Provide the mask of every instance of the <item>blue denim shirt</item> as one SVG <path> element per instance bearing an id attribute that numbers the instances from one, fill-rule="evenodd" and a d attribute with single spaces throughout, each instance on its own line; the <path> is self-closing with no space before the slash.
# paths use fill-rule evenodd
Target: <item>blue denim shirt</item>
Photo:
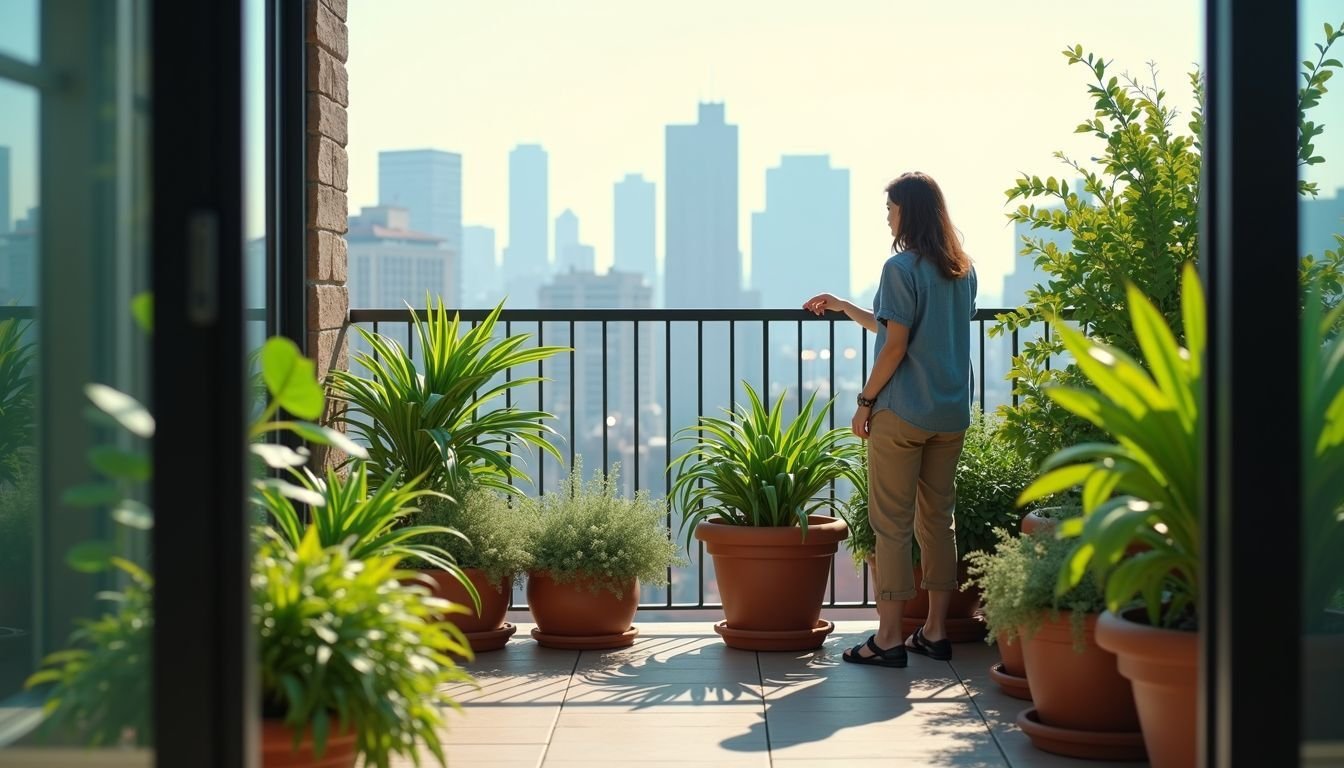
<path id="1" fill-rule="evenodd" d="M 973 377 L 970 355 L 970 319 L 974 314 L 978 283 L 974 267 L 964 279 L 948 279 L 942 275 L 936 264 L 908 250 L 892 255 L 884 265 L 873 310 L 878 323 L 874 352 L 874 360 L 886 342 L 888 333 L 884 320 L 899 323 L 910 328 L 906 355 L 889 381 L 877 395 L 873 411 L 889 409 L 914 426 L 933 432 L 962 432 L 969 427 Z"/>

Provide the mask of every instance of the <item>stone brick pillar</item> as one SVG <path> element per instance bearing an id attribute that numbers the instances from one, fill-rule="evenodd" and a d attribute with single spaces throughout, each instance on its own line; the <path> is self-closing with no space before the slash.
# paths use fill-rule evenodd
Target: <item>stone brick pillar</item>
<path id="1" fill-rule="evenodd" d="M 307 0 L 306 25 L 307 85 L 307 152 L 306 171 L 307 193 L 307 264 L 306 268 L 307 354 L 316 360 L 318 376 L 324 378 L 330 370 L 348 368 L 347 344 L 343 330 L 349 307 L 347 280 L 348 251 L 345 236 L 347 229 L 348 158 L 346 153 L 349 97 L 345 63 L 348 57 L 347 0 Z"/>

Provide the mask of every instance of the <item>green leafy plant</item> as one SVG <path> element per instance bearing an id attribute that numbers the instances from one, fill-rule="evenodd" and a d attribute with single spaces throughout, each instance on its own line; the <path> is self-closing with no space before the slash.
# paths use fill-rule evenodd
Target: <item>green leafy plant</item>
<path id="1" fill-rule="evenodd" d="M 414 524 L 452 528 L 455 534 L 436 533 L 425 536 L 424 541 L 446 550 L 460 567 L 481 569 L 490 583 L 499 584 L 506 578 L 516 583 L 533 562 L 529 548 L 529 524 L 526 515 L 503 496 L 492 489 L 478 487 L 461 494 L 461 500 L 438 497 L 426 499 L 412 518 Z M 425 561 L 410 560 L 407 565 L 412 568 L 433 567 Z"/>
<path id="2" fill-rule="evenodd" d="M 35 344 L 24 340 L 31 330 L 31 324 L 14 319 L 0 320 L 0 485 L 14 481 L 15 464 L 10 458 L 33 445 L 34 408 L 32 375 Z"/>
<path id="3" fill-rule="evenodd" d="M 399 484 L 399 473 L 394 472 L 386 483 L 370 491 L 364 461 L 355 460 L 343 476 L 329 467 L 323 480 L 306 468 L 290 470 L 301 486 L 322 498 L 323 504 L 312 506 L 308 524 L 287 494 L 272 486 L 262 487 L 254 494 L 253 503 L 265 510 L 279 534 L 293 547 L 298 547 L 309 528 L 316 531 L 320 546 L 329 547 L 344 543 L 351 558 L 361 559 L 377 556 L 418 561 L 429 567 L 450 572 L 465 586 L 479 610 L 479 597 L 452 555 L 430 537 L 462 539 L 462 533 L 444 525 L 410 524 L 423 498 L 443 498 L 443 494 L 418 488 L 418 478 Z"/>
<path id="4" fill-rule="evenodd" d="M 1017 506 L 1017 498 L 1031 480 L 1031 466 L 1000 437 L 1000 422 L 995 416 L 976 409 L 965 434 L 964 443 L 956 474 L 956 537 L 959 556 L 992 549 L 997 541 L 995 529 L 1018 530 L 1024 510 Z M 840 512 L 851 529 L 847 545 L 852 553 L 856 567 L 863 569 L 867 557 L 876 550 L 876 539 L 868 515 L 868 486 L 865 460 L 853 493 Z M 918 542 L 912 542 L 914 562 L 919 562 L 920 552 Z"/>
<path id="5" fill-rule="evenodd" d="M 1205 325 L 1205 301 L 1194 265 L 1185 266 L 1181 299 L 1187 347 L 1182 348 L 1158 309 L 1132 283 L 1126 287 L 1134 334 L 1148 366 L 1147 370 L 1125 352 L 1086 337 L 1059 321 L 1052 324 L 1094 389 L 1052 388 L 1045 392 L 1052 400 L 1098 427 L 1116 442 L 1089 442 L 1063 449 L 1046 461 L 1043 474 L 1024 491 L 1021 501 L 1038 500 L 1078 486 L 1082 489 L 1083 517 L 1060 521 L 1059 535 L 1078 539 L 1057 581 L 1061 593 L 1077 585 L 1089 569 L 1105 586 L 1108 607 L 1115 612 L 1134 597 L 1141 597 L 1152 625 L 1191 629 L 1196 627 L 1200 584 L 1200 512 L 1202 504 L 1202 457 Z M 1143 551 L 1126 553 L 1136 543 Z"/>
<path id="6" fill-rule="evenodd" d="M 334 371 L 329 378 L 333 395 L 349 407 L 337 420 L 347 424 L 351 433 L 368 444 L 370 479 L 375 486 L 385 482 L 393 472 L 401 471 L 403 478 L 424 476 L 427 487 L 451 493 L 469 482 L 508 491 L 510 481 L 528 478 L 512 450 L 520 444 L 529 444 L 559 459 L 559 452 L 547 437 L 556 433 L 545 422 L 551 414 L 509 406 L 489 410 L 486 406 L 512 389 L 542 381 L 534 376 L 510 377 L 507 381 L 491 383 L 517 367 L 546 359 L 567 349 L 553 346 L 523 347 L 531 335 L 518 333 L 495 341 L 494 334 L 502 303 L 474 328 L 462 329 L 457 314 L 450 319 L 441 299 L 429 305 L 424 319 L 410 309 L 419 350 L 424 358 L 423 372 L 396 340 L 355 328 L 374 352 L 356 354 L 355 361 L 371 373 L 368 379 L 347 371 Z"/>
<path id="7" fill-rule="evenodd" d="M 1302 465 L 1304 469 L 1304 517 L 1303 535 L 1305 582 L 1303 595 L 1304 625 L 1311 631 L 1344 629 L 1324 609 L 1344 607 L 1340 597 L 1344 584 L 1344 562 L 1339 555 L 1344 549 L 1344 338 L 1337 331 L 1344 316 L 1344 304 L 1326 313 L 1322 312 L 1323 299 L 1320 290 L 1308 290 L 1303 326 L 1301 354 L 1304 367 L 1302 377 Z"/>
<path id="8" fill-rule="evenodd" d="M 138 562 L 126 553 L 146 550 L 145 537 L 155 522 L 151 508 L 137 498 L 151 479 L 152 464 L 147 447 L 155 432 L 155 420 L 149 410 L 131 396 L 103 384 L 89 384 L 84 389 L 100 421 L 117 427 L 121 435 L 116 443 L 97 446 L 90 451 L 89 461 L 100 480 L 66 490 L 62 500 L 71 507 L 106 508 L 116 525 L 111 540 L 92 540 L 76 545 L 65 555 L 68 566 L 84 574 L 110 573 L 117 587 L 97 595 L 111 607 L 98 618 L 80 621 L 66 649 L 50 654 L 26 683 L 27 688 L 45 688 L 45 731 L 68 734 L 86 744 L 153 744 L 148 685 L 152 679 L 149 646 L 153 631 L 153 580 L 148 563 Z M 274 420 L 282 408 L 299 419 L 314 418 L 322 411 L 322 392 L 315 379 L 313 366 L 289 339 L 269 339 L 261 354 L 263 374 L 272 401 L 248 430 L 255 440 L 275 430 L 289 430 L 317 443 L 338 444 L 356 453 L 363 451 L 336 431 L 303 420 Z M 288 468 L 306 461 L 306 453 L 278 445 L 253 443 L 253 453 L 270 467 Z M 284 494 L 319 506 L 324 500 L 320 494 L 277 478 L 256 478 L 254 491 Z"/>
<path id="9" fill-rule="evenodd" d="M 448 684 L 471 679 L 454 661 L 453 654 L 471 659 L 471 648 L 459 629 L 438 617 L 462 608 L 430 596 L 426 588 L 399 582 L 411 573 L 397 570 L 396 557 L 354 558 L 344 544 L 323 548 L 316 526 L 309 526 L 297 548 L 281 536 L 272 536 L 259 547 L 252 574 L 253 618 L 258 631 L 263 715 L 280 719 L 293 730 L 295 745 L 311 731 L 316 755 L 324 754 L 329 735 L 354 730 L 364 765 L 388 768 L 393 754 L 419 762 L 422 748 L 446 765 L 438 730 L 445 725 L 441 706 L 457 706 L 445 690 Z"/>
<path id="10" fill-rule="evenodd" d="M 1049 531 L 1038 531 L 1031 535 L 1016 534 L 1004 529 L 995 529 L 996 545 L 992 550 L 971 552 L 967 556 L 969 578 L 963 588 L 979 587 L 982 595 L 981 605 L 989 632 L 986 642 L 1003 641 L 1014 642 L 1023 627 L 1030 634 L 1039 628 L 1047 615 L 1056 620 L 1061 610 L 1070 610 L 1075 650 L 1083 650 L 1085 615 L 1099 613 L 1106 608 L 1102 590 L 1089 572 L 1078 584 L 1062 594 L 1057 593 L 1058 575 L 1071 556 L 1072 542 L 1058 539 Z"/>
<path id="11" fill-rule="evenodd" d="M 1008 218 L 1033 229 L 1070 233 L 1070 245 L 1061 248 L 1046 238 L 1025 236 L 1021 253 L 1032 256 L 1043 281 L 1028 291 L 1024 305 L 1000 317 L 990 333 L 995 336 L 1067 315 L 1077 329 L 1132 357 L 1140 352 L 1138 338 L 1128 323 L 1125 283 L 1131 280 L 1142 285 L 1168 326 L 1179 335 L 1183 330 L 1178 294 L 1181 266 L 1199 255 L 1199 229 L 1203 80 L 1197 71 L 1189 79 L 1196 107 L 1184 131 L 1177 126 L 1177 115 L 1154 73 L 1147 84 L 1127 74 L 1113 75 L 1112 63 L 1077 46 L 1062 51 L 1069 64 L 1086 68 L 1095 115 L 1077 126 L 1076 132 L 1094 135 L 1101 146 L 1094 159 L 1096 171 L 1062 153 L 1055 154 L 1073 176 L 1082 178 L 1087 197 L 1071 193 L 1067 179 L 1024 175 L 1005 193 L 1009 202 L 1021 201 Z M 1051 387 L 1086 387 L 1086 376 L 1073 364 L 1061 339 L 1056 335 L 1026 340 L 1008 375 L 1019 398 L 1018 405 L 1001 406 L 1007 440 L 1035 466 L 1060 448 L 1101 438 L 1093 425 L 1045 395 Z M 1327 55 L 1342 32 L 1327 25 L 1318 61 L 1303 61 L 1304 85 L 1299 94 L 1299 153 L 1301 165 L 1321 163 L 1313 143 L 1325 127 L 1307 120 L 1307 113 L 1318 104 L 1339 61 Z M 1308 256 L 1302 263 L 1302 279 L 1339 288 L 1342 263 L 1339 253 L 1329 251 L 1319 259 Z M 1301 193 L 1315 195 L 1315 185 L 1302 182 Z"/>
<path id="12" fill-rule="evenodd" d="M 847 428 L 824 429 L 831 403 L 816 408 L 816 393 L 812 393 L 796 417 L 785 429 L 782 398 L 768 411 L 753 388 L 744 382 L 749 402 L 729 419 L 701 416 L 698 425 L 681 430 L 678 439 L 692 443 L 688 451 L 673 461 L 668 471 L 676 475 L 670 492 L 674 508 L 680 510 L 688 548 L 697 523 L 705 520 L 740 526 L 798 526 L 806 537 L 808 514 L 825 511 L 839 513 L 844 503 L 825 492 L 833 481 L 846 477 L 859 484 L 862 448 Z"/>
<path id="13" fill-rule="evenodd" d="M 618 466 L 605 476 L 596 472 L 590 482 L 583 482 L 581 462 L 576 464 L 560 490 L 522 501 L 523 509 L 528 517 L 533 560 L 531 570 L 544 572 L 559 583 L 588 579 L 594 589 L 606 588 L 619 596 L 631 578 L 650 585 L 667 585 L 667 569 L 682 562 L 664 524 L 666 509 L 643 490 L 630 499 L 619 495 Z"/>

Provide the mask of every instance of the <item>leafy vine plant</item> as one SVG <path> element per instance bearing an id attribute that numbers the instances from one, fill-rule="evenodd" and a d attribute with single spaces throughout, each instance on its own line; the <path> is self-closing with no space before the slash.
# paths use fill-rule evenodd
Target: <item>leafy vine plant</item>
<path id="1" fill-rule="evenodd" d="M 1048 387 L 1080 387 L 1086 383 L 1057 335 L 1031 334 L 1053 318 L 1068 318 L 1072 327 L 1129 355 L 1139 354 L 1139 344 L 1128 321 L 1126 283 L 1138 283 L 1174 332 L 1184 335 L 1178 291 L 1182 264 L 1198 261 L 1202 135 L 1204 131 L 1204 77 L 1198 69 L 1188 76 L 1194 108 L 1183 126 L 1153 63 L 1145 80 L 1115 70 L 1114 63 L 1078 45 L 1062 50 L 1069 65 L 1085 69 L 1094 114 L 1076 126 L 1075 132 L 1093 135 L 1102 149 L 1086 163 L 1059 151 L 1054 155 L 1082 184 L 1083 196 L 1070 190 L 1069 179 L 1023 174 L 1005 194 L 1017 207 L 1006 215 L 1013 222 L 1037 230 L 1066 233 L 1066 246 L 1036 234 L 1023 236 L 1021 254 L 1030 256 L 1041 277 L 1019 307 L 998 317 L 989 334 L 996 337 L 1019 330 L 1029 331 L 1007 374 L 1019 403 L 1000 407 L 1005 439 L 1035 466 L 1062 447 L 1099 438 L 1095 428 L 1044 396 Z M 1326 127 L 1307 119 L 1327 91 L 1327 84 L 1342 62 L 1329 54 L 1344 30 L 1326 24 L 1317 59 L 1304 61 L 1299 99 L 1299 162 L 1303 167 L 1323 162 L 1313 144 Z M 1341 248 L 1301 260 L 1302 283 L 1320 286 L 1331 304 L 1338 302 L 1344 265 L 1344 241 Z M 1302 180 L 1298 189 L 1302 195 L 1316 195 L 1315 184 Z"/>

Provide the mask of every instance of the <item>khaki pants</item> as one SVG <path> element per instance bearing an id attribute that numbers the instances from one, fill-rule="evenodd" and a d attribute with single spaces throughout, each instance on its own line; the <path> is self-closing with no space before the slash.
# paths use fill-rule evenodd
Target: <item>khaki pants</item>
<path id="1" fill-rule="evenodd" d="M 955 591 L 958 556 L 955 537 L 955 475 L 964 440 L 964 432 L 943 433 L 926 431 L 910 424 L 885 408 L 871 415 L 867 448 L 869 463 L 869 517 L 876 536 L 877 596 L 878 600 L 909 600 L 915 596 L 911 542 L 912 531 L 920 546 L 924 589 Z"/>

